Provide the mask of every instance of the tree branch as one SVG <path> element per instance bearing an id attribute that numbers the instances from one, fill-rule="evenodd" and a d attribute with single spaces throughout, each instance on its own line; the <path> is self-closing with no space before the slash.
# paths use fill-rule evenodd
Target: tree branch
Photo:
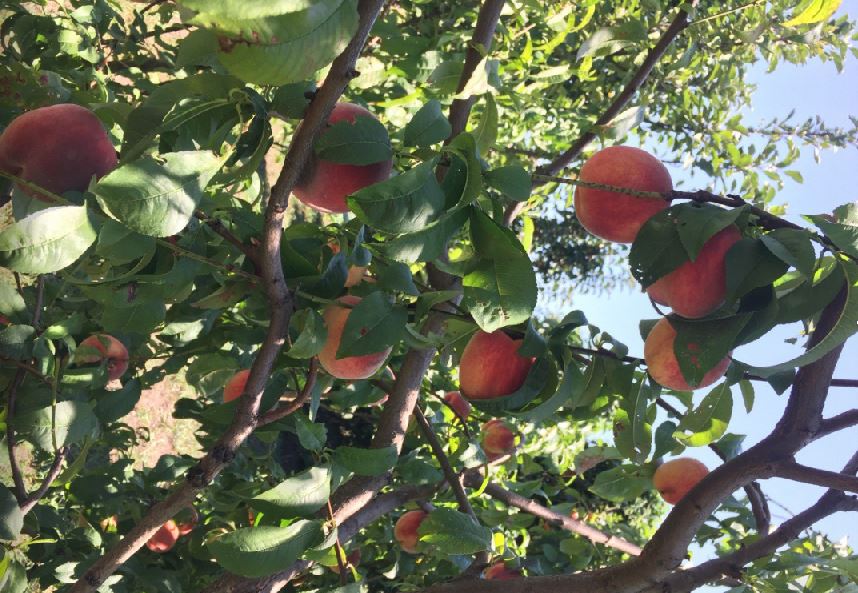
<path id="1" fill-rule="evenodd" d="M 623 109 L 647 80 L 654 67 L 663 56 L 676 37 L 688 26 L 688 15 L 686 7 L 682 7 L 667 29 L 655 45 L 648 53 L 641 65 L 626 85 L 614 100 L 590 128 L 564 152 L 548 164 L 538 169 L 537 173 L 545 175 L 555 175 L 575 160 L 592 141 L 596 139 L 600 128 L 609 124 Z M 515 218 L 523 209 L 526 203 L 522 202 L 510 205 L 505 212 L 504 224 L 509 226 Z M 538 187 L 544 182 L 533 180 L 533 187 Z M 693 6 L 697 4 L 695 0 L 689 3 Z"/>
<path id="2" fill-rule="evenodd" d="M 20 505 L 21 512 L 25 515 L 39 502 L 46 493 L 52 483 L 60 473 L 62 468 L 62 464 L 68 454 L 68 447 L 61 447 L 57 452 L 50 468 L 39 487 L 24 500 Z"/>
<path id="3" fill-rule="evenodd" d="M 317 92 L 292 140 L 282 169 L 267 206 L 260 254 L 264 284 L 269 303 L 270 324 L 265 339 L 254 360 L 245 390 L 231 424 L 212 449 L 186 475 L 187 481 L 161 502 L 153 506 L 140 522 L 115 546 L 94 563 L 67 593 L 91 593 L 122 564 L 126 561 L 174 514 L 192 502 L 197 493 L 207 486 L 235 456 L 236 451 L 257 425 L 261 396 L 276 358 L 283 345 L 294 305 L 283 275 L 280 253 L 284 214 L 290 193 L 310 155 L 315 137 L 323 128 L 332 109 L 353 76 L 354 66 L 384 0 L 362 0 L 359 5 L 360 21 L 357 31 L 343 52 L 333 62 L 323 85 Z"/>
<path id="4" fill-rule="evenodd" d="M 303 388 L 293 401 L 287 405 L 270 410 L 261 416 L 256 427 L 261 427 L 281 419 L 292 414 L 304 406 L 310 398 L 318 376 L 318 362 L 315 357 L 310 360 L 310 364 L 305 384 Z"/>
<path id="5" fill-rule="evenodd" d="M 642 552 L 640 547 L 622 538 L 605 533 L 581 521 L 559 514 L 532 500 L 505 489 L 497 484 L 489 483 L 484 489 L 485 493 L 496 499 L 530 514 L 545 520 L 566 530 L 580 535 L 595 543 L 611 547 L 637 557 Z M 482 476 L 475 472 L 468 472 L 465 477 L 466 482 L 470 482 L 476 487 L 480 486 L 483 481 Z"/>
<path id="6" fill-rule="evenodd" d="M 838 431 L 858 424 L 858 409 L 852 409 L 832 417 L 821 420 L 814 438 L 819 438 Z"/>
<path id="7" fill-rule="evenodd" d="M 17 392 L 25 376 L 25 370 L 19 368 L 9 386 L 7 401 L 7 431 L 6 438 L 7 452 L 10 464 L 10 469 L 14 485 L 14 494 L 20 506 L 26 500 L 26 488 L 15 452 L 17 441 L 14 429 L 12 423 L 16 409 Z"/>
<path id="8" fill-rule="evenodd" d="M 198 210 L 194 210 L 194 217 L 203 222 L 217 234 L 241 251 L 255 267 L 258 271 L 261 267 L 261 263 L 259 259 L 258 254 L 252 246 L 245 244 L 228 229 L 223 224 L 221 221 Z"/>
<path id="9" fill-rule="evenodd" d="M 776 467 L 774 476 L 777 477 L 814 485 L 826 487 L 840 491 L 858 493 L 858 477 L 841 473 L 810 467 L 794 462 L 783 462 Z"/>

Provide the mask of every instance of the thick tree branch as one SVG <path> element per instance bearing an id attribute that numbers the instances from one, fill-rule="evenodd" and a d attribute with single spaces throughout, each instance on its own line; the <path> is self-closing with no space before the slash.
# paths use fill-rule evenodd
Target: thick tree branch
<path id="1" fill-rule="evenodd" d="M 799 482 L 821 486 L 845 492 L 858 493 L 858 477 L 841 473 L 810 467 L 794 462 L 783 462 L 776 467 L 774 476 Z"/>
<path id="2" fill-rule="evenodd" d="M 457 93 L 462 92 L 479 64 L 490 49 L 501 11 L 504 5 L 504 0 L 485 0 L 480 9 L 471 41 L 468 47 L 462 73 L 457 86 Z M 472 96 L 465 99 L 456 99 L 451 103 L 449 118 L 452 129 L 451 140 L 465 129 L 471 108 L 476 101 L 477 96 Z"/>
<path id="3" fill-rule="evenodd" d="M 91 593 L 122 564 L 126 561 L 170 518 L 193 501 L 197 493 L 211 483 L 217 475 L 235 456 L 236 451 L 257 426 L 261 396 L 276 358 L 283 345 L 294 305 L 283 274 L 280 251 L 284 214 L 289 197 L 310 155 L 315 138 L 323 128 L 332 109 L 353 76 L 354 66 L 384 0 L 362 0 L 359 5 L 360 21 L 357 32 L 343 52 L 333 61 L 325 81 L 310 105 L 300 126 L 293 136 L 284 166 L 274 187 L 267 207 L 260 254 L 264 284 L 269 304 L 270 323 L 265 339 L 254 360 L 244 393 L 231 424 L 212 449 L 187 474 L 187 481 L 161 502 L 153 506 L 142 520 L 114 547 L 92 565 L 80 580 L 69 589 L 68 593 Z"/>
<path id="4" fill-rule="evenodd" d="M 676 37 L 688 26 L 688 14 L 685 7 L 682 8 L 653 48 L 648 53 L 641 65 L 626 85 L 592 126 L 577 139 L 566 151 L 549 163 L 539 168 L 536 172 L 543 175 L 555 175 L 575 160 L 592 141 L 596 139 L 601 128 L 609 124 L 625 107 L 648 78 L 654 67 L 663 56 Z M 505 213 L 504 222 L 508 227 L 525 206 L 525 203 L 517 203 L 509 206 Z M 534 179 L 533 186 L 538 187 L 545 182 Z M 689 2 L 691 6 L 696 5 L 696 1 Z"/>
<path id="5" fill-rule="evenodd" d="M 605 533 L 579 520 L 559 514 L 532 500 L 505 489 L 494 483 L 489 483 L 484 490 L 486 494 L 509 505 L 540 518 L 571 532 L 576 533 L 588 539 L 594 543 L 611 547 L 637 557 L 642 552 L 640 547 L 622 538 Z M 465 478 L 466 482 L 476 487 L 480 486 L 483 480 L 481 475 L 477 472 L 468 472 Z"/>

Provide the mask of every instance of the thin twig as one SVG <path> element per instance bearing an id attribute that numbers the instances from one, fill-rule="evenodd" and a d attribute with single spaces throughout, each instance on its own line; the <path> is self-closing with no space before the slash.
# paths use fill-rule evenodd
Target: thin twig
<path id="1" fill-rule="evenodd" d="M 39 487 L 24 500 L 20 505 L 21 512 L 26 515 L 43 497 L 53 482 L 59 475 L 62 468 L 62 464 L 66 457 L 68 452 L 68 447 L 61 447 L 57 452 L 50 468 Z"/>
<path id="2" fill-rule="evenodd" d="M 734 13 L 742 11 L 765 2 L 767 0 L 752 0 L 752 1 L 738 7 L 737 7 L 722 11 L 718 13 L 701 18 L 689 23 L 689 27 L 697 25 L 724 17 Z"/>
<path id="3" fill-rule="evenodd" d="M 309 400 L 317 380 L 318 370 L 318 362 L 315 357 L 311 359 L 305 383 L 301 391 L 292 402 L 285 406 L 272 409 L 261 416 L 257 425 L 259 427 L 275 422 L 290 415 L 303 407 Z"/>
<path id="4" fill-rule="evenodd" d="M 852 409 L 829 418 L 826 418 L 821 421 L 814 437 L 818 438 L 852 426 L 858 425 L 858 409 Z"/>
<path id="5" fill-rule="evenodd" d="M 52 384 L 52 379 L 43 375 L 41 372 L 31 365 L 21 361 L 4 357 L 0 357 L 0 362 L 14 366 L 27 372 L 44 383 L 48 385 Z"/>
<path id="6" fill-rule="evenodd" d="M 255 267 L 256 269 L 260 269 L 261 267 L 257 251 L 252 247 L 245 244 L 228 229 L 223 224 L 219 219 L 211 217 L 198 210 L 194 210 L 194 216 L 205 224 L 221 237 L 241 251 Z"/>
<path id="7" fill-rule="evenodd" d="M 23 503 L 27 496 L 26 489 L 16 455 L 16 451 L 17 441 L 13 421 L 16 410 L 16 404 L 17 392 L 24 378 L 26 371 L 20 368 L 16 373 L 9 387 L 7 399 L 7 407 L 6 422 L 7 428 L 6 441 L 7 449 L 14 486 L 14 492 L 19 505 Z"/>
<path id="8" fill-rule="evenodd" d="M 339 571 L 339 577 L 341 586 L 345 586 L 347 583 L 346 569 L 344 561 L 344 555 L 343 548 L 340 542 L 338 533 L 335 539 L 335 553 Z M 332 524 L 335 531 L 337 530 L 337 526 L 330 500 L 328 500 L 327 505 L 328 517 Z"/>

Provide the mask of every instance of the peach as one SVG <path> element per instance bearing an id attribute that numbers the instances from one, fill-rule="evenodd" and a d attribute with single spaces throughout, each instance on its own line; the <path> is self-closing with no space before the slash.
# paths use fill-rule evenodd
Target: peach
<path id="1" fill-rule="evenodd" d="M 232 401 L 240 397 L 244 391 L 249 377 L 250 371 L 249 369 L 239 371 L 232 376 L 226 384 L 223 391 L 223 401 L 228 402 Z"/>
<path id="2" fill-rule="evenodd" d="M 482 447 L 490 462 L 514 452 L 516 447 L 516 435 L 506 422 L 499 419 L 493 419 L 485 423 L 482 429 Z"/>
<path id="3" fill-rule="evenodd" d="M 465 399 L 464 399 L 459 391 L 450 391 L 444 396 L 444 400 L 459 418 L 464 422 L 466 422 L 469 416 L 471 409 L 471 404 Z"/>
<path id="4" fill-rule="evenodd" d="M 79 345 L 79 349 L 85 350 L 76 355 L 76 362 L 86 364 L 99 363 L 106 358 L 108 375 L 110 382 L 119 378 L 127 371 L 129 363 L 129 357 L 127 349 L 119 340 L 108 334 L 96 334 L 84 339 Z"/>
<path id="5" fill-rule="evenodd" d="M 306 205 L 322 212 L 345 212 L 349 210 L 346 201 L 347 196 L 363 188 L 387 179 L 390 175 L 392 167 L 392 160 L 364 165 L 352 165 L 323 160 L 313 156 L 301 176 L 293 191 L 296 197 Z M 376 117 L 362 106 L 349 103 L 339 103 L 334 108 L 328 121 L 328 126 L 344 120 L 353 124 L 358 116 Z"/>
<path id="6" fill-rule="evenodd" d="M 85 191 L 93 177 L 102 177 L 117 165 L 116 151 L 99 119 L 89 110 L 74 104 L 58 104 L 29 111 L 14 119 L 0 136 L 0 170 L 20 177 L 56 194 L 61 194 L 67 191 Z M 39 200 L 49 202 L 53 201 L 49 196 L 29 188 L 20 188 L 26 193 Z"/>
<path id="7" fill-rule="evenodd" d="M 323 316 L 328 332 L 328 336 L 318 356 L 319 363 L 328 373 L 337 378 L 354 380 L 367 378 L 376 372 L 383 364 L 393 348 L 388 348 L 380 352 L 362 355 L 337 358 L 336 354 L 339 347 L 343 331 L 352 309 L 331 304 L 325 309 Z M 352 295 L 345 295 L 337 300 L 347 305 L 356 306 L 362 299 Z"/>
<path id="8" fill-rule="evenodd" d="M 174 520 L 170 519 L 162 525 L 146 543 L 146 547 L 150 550 L 157 553 L 165 553 L 172 549 L 178 540 L 181 534 L 179 528 Z"/>
<path id="9" fill-rule="evenodd" d="M 412 554 L 416 553 L 419 540 L 418 528 L 428 514 L 421 510 L 413 510 L 405 513 L 397 520 L 394 529 L 394 537 L 403 550 Z"/>
<path id="10" fill-rule="evenodd" d="M 714 311 L 723 304 L 726 294 L 726 275 L 725 256 L 729 249 L 741 239 L 741 234 L 735 225 L 730 225 L 714 235 L 704 244 L 695 261 L 688 261 L 673 271 L 658 280 L 646 289 L 648 294 L 656 303 L 671 307 L 674 313 L 687 318 L 698 318 L 703 317 Z"/>
<path id="11" fill-rule="evenodd" d="M 687 382 L 681 372 L 675 352 L 675 340 L 677 333 L 667 318 L 663 318 L 656 323 L 645 340 L 644 351 L 644 357 L 647 364 L 649 373 L 656 382 L 666 388 L 681 391 L 688 391 L 694 389 L 698 389 L 711 385 L 723 376 L 730 364 L 730 354 L 726 356 L 705 374 L 699 384 L 692 388 Z M 688 348 L 693 349 L 697 344 L 690 344 Z"/>
<path id="12" fill-rule="evenodd" d="M 367 274 L 367 267 L 353 265 L 349 267 L 347 279 L 344 286 L 349 288 L 357 285 L 364 280 Z"/>
<path id="13" fill-rule="evenodd" d="M 709 473 L 708 467 L 696 459 L 683 457 L 671 460 L 660 465 L 656 470 L 653 476 L 653 486 L 669 504 L 676 504 L 699 482 Z"/>
<path id="14" fill-rule="evenodd" d="M 522 574 L 520 570 L 507 568 L 503 562 L 497 562 L 487 567 L 483 572 L 483 578 L 489 580 L 508 580 L 521 578 Z"/>
<path id="15" fill-rule="evenodd" d="M 461 356 L 459 374 L 461 395 L 469 399 L 490 399 L 502 397 L 513 393 L 523 385 L 535 358 L 520 356 L 517 352 L 523 340 L 513 339 L 500 330 L 490 333 L 479 330 L 470 339 Z"/>
<path id="16" fill-rule="evenodd" d="M 612 191 L 578 186 L 575 191 L 574 204 L 576 216 L 584 228 L 592 234 L 609 241 L 624 243 L 632 243 L 641 227 L 650 217 L 668 206 L 668 200 L 635 196 Z M 614 146 L 603 149 L 591 156 L 581 168 L 579 179 L 586 182 L 597 183 L 641 191 L 670 192 L 673 186 L 670 174 L 660 161 L 645 151 L 630 146 Z"/>

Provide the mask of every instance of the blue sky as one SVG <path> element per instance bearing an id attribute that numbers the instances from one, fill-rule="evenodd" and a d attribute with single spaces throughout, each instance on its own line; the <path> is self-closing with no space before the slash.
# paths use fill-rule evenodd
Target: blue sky
<path id="1" fill-rule="evenodd" d="M 763 64 L 753 70 L 749 79 L 758 86 L 753 102 L 753 108 L 746 113 L 746 120 L 750 125 L 761 124 L 774 117 L 782 117 L 794 109 L 796 122 L 818 114 L 830 125 L 849 125 L 848 115 L 858 115 L 858 61 L 852 56 L 839 76 L 833 64 L 815 61 L 799 67 L 781 63 L 775 72 L 767 74 Z M 858 200 L 858 149 L 851 147 L 834 153 L 825 151 L 819 164 L 814 161 L 812 149 L 805 149 L 800 161 L 792 167 L 802 173 L 805 183 L 799 184 L 787 179 L 785 188 L 779 192 L 775 202 L 788 205 L 788 219 L 803 223 L 799 215 L 828 212 L 838 205 Z M 583 310 L 590 321 L 628 345 L 632 355 L 642 356 L 643 343 L 638 333 L 638 320 L 657 316 L 646 297 L 634 288 L 616 290 L 608 295 L 573 295 L 572 307 Z M 756 383 L 756 403 L 750 415 L 745 412 L 736 388 L 737 403 L 728 431 L 747 435 L 746 446 L 757 442 L 769 432 L 783 411 L 786 395 L 777 396 L 766 384 Z M 801 327 L 797 324 L 779 328 L 756 342 L 737 349 L 733 355 L 742 361 L 758 365 L 780 362 L 791 358 L 800 351 L 800 345 L 787 344 L 784 339 L 796 337 Z M 798 462 L 838 471 L 855 450 L 858 439 L 858 428 L 825 438 L 808 447 L 798 455 Z M 803 510 L 824 492 L 821 488 L 780 480 L 768 480 L 762 483 L 764 492 L 778 503 L 794 512 Z M 858 520 L 839 514 L 825 520 L 816 526 L 835 540 L 847 536 L 854 547 L 858 541 Z M 825 413 L 831 415 L 853 408 L 858 402 L 858 389 L 832 388 Z M 845 347 L 834 376 L 842 378 L 858 378 L 858 337 Z M 687 454 L 697 457 L 711 467 L 719 463 L 713 453 L 705 448 L 689 449 Z M 772 505 L 773 521 L 775 526 L 790 515 L 777 505 Z M 670 171 L 675 180 L 688 178 L 688 172 L 674 166 Z M 687 184 L 683 189 L 693 189 L 703 181 L 699 175 L 694 183 Z"/>

